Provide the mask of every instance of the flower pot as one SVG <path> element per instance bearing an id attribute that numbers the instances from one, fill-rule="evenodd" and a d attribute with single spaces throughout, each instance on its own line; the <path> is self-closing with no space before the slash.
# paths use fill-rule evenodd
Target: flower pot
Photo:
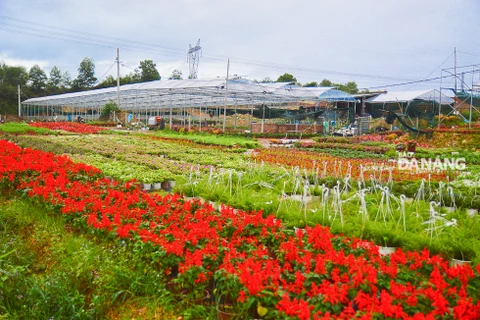
<path id="1" fill-rule="evenodd" d="M 152 184 L 150 183 L 143 183 L 143 189 L 148 192 L 149 191 L 152 189 Z"/>
<path id="2" fill-rule="evenodd" d="M 161 188 L 161 183 L 153 183 L 153 189 L 156 190 L 160 190 Z"/>
<path id="3" fill-rule="evenodd" d="M 211 296 L 209 291 L 205 289 L 203 292 L 203 296 L 196 296 L 192 298 L 191 297 L 191 291 L 186 289 L 183 289 L 180 294 L 180 298 L 185 302 L 187 306 L 196 305 L 204 305 L 208 304 L 209 299 L 210 300 Z"/>
<path id="4" fill-rule="evenodd" d="M 462 260 L 451 258 L 450 265 L 452 266 L 456 266 L 467 265 L 471 263 L 471 262 L 472 261 Z"/>
<path id="5" fill-rule="evenodd" d="M 390 247 L 382 246 L 378 246 L 380 255 L 384 256 L 387 255 L 393 254 L 396 251 L 397 247 Z"/>
<path id="6" fill-rule="evenodd" d="M 234 310 L 232 306 L 225 305 L 221 305 L 216 307 L 217 313 L 217 318 L 220 320 L 225 320 L 234 319 L 238 317 L 238 314 L 234 313 Z"/>
<path id="7" fill-rule="evenodd" d="M 161 183 L 161 189 L 166 190 L 168 189 L 168 181 L 165 181 Z"/>
<path id="8" fill-rule="evenodd" d="M 172 180 L 170 181 L 168 181 L 168 186 L 171 190 L 175 185 L 176 183 L 176 181 Z"/>

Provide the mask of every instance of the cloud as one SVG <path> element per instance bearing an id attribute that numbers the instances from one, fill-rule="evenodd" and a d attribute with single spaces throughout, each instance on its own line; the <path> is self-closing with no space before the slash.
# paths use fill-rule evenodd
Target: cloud
<path id="1" fill-rule="evenodd" d="M 46 68 L 49 64 L 48 61 L 44 60 L 35 60 L 25 59 L 11 58 L 5 53 L 0 53 L 0 61 L 3 61 L 6 65 L 13 66 L 23 66 L 28 69 L 35 65 L 39 65 L 42 69 Z"/>
<path id="2" fill-rule="evenodd" d="M 346 0 L 330 1 L 292 0 L 235 0 L 229 1 L 203 0 L 152 1 L 109 0 L 97 1 L 44 0 L 40 1 L 18 0 L 0 0 L 7 17 L 28 22 L 5 19 L 0 24 L 0 35 L 4 52 L 16 60 L 46 61 L 48 67 L 55 65 L 75 76 L 82 57 L 92 57 L 96 62 L 97 77 L 101 77 L 110 67 L 99 62 L 114 61 L 118 46 L 121 59 L 130 69 L 122 68 L 122 73 L 127 73 L 138 66 L 140 60 L 150 59 L 155 62 L 163 79 L 167 78 L 174 69 L 181 69 L 184 77 L 188 76 L 187 52 L 189 44 L 194 45 L 200 37 L 203 55 L 200 59 L 199 77 L 225 77 L 227 58 L 231 58 L 231 73 L 258 79 L 269 77 L 273 79 L 286 72 L 293 74 L 300 82 L 319 81 L 326 78 L 336 82 L 356 81 L 361 87 L 424 78 L 447 60 L 445 65 L 453 65 L 453 61 L 448 59 L 456 46 L 458 50 L 458 63 L 463 65 L 478 63 L 480 44 L 472 39 L 472 30 L 480 29 L 480 2 L 465 0 L 415 0 L 393 1 L 367 0 L 362 1 Z"/>

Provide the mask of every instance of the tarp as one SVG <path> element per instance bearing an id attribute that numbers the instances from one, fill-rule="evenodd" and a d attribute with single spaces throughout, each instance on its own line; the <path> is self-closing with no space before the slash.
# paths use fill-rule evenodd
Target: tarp
<path id="1" fill-rule="evenodd" d="M 416 100 L 429 101 L 434 101 L 438 103 L 446 104 L 450 104 L 454 102 L 452 98 L 440 93 L 440 91 L 435 89 L 426 89 L 428 90 L 405 91 L 400 91 L 396 92 L 390 91 L 369 99 L 365 102 L 370 103 L 383 103 L 406 102 L 411 102 Z"/>

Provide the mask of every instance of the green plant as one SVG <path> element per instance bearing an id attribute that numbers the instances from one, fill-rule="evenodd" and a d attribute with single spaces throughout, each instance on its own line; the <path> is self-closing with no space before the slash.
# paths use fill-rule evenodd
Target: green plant
<path id="1" fill-rule="evenodd" d="M 105 104 L 101 111 L 100 116 L 102 118 L 106 118 L 110 117 L 111 113 L 114 112 L 119 112 L 120 110 L 116 103 L 112 102 L 109 102 Z"/>

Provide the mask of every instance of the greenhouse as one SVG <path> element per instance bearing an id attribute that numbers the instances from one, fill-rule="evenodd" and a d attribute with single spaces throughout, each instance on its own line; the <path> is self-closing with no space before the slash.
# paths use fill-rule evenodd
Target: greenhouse
<path id="1" fill-rule="evenodd" d="M 306 88 L 290 83 L 258 83 L 239 78 L 227 80 L 218 78 L 207 80 L 201 79 L 154 81 L 86 91 L 29 99 L 22 102 L 22 116 L 27 119 L 46 120 L 74 120 L 79 116 L 88 120 L 94 120 L 99 118 L 102 108 L 109 102 L 118 103 L 120 108 L 125 114 L 125 119 L 118 119 L 127 122 L 127 113 L 139 120 L 145 121 L 152 116 L 161 116 L 168 121 L 192 121 L 201 121 L 207 116 L 220 119 L 222 115 L 227 115 L 240 113 L 258 115 L 253 111 L 263 108 L 294 111 L 305 101 L 316 111 L 321 107 L 329 106 L 334 107 L 353 107 L 357 101 L 348 93 L 329 87 L 320 87 Z"/>

